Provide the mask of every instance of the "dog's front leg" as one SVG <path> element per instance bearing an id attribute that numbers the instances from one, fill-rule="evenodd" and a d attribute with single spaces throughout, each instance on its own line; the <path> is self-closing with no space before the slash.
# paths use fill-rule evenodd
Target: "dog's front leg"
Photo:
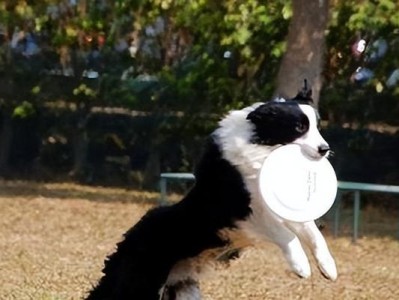
<path id="1" fill-rule="evenodd" d="M 282 240 L 280 237 L 277 243 L 281 249 L 286 259 L 290 265 L 293 271 L 298 275 L 303 278 L 307 278 L 311 276 L 311 270 L 309 262 L 305 252 L 301 244 L 299 238 L 293 235 L 291 240 Z"/>
<path id="2" fill-rule="evenodd" d="M 250 236 L 254 236 L 255 239 L 261 239 L 271 241 L 280 247 L 286 260 L 294 272 L 301 277 L 306 278 L 311 277 L 311 270 L 309 262 L 305 252 L 298 238 L 293 231 L 288 228 L 285 223 L 284 223 L 270 212 L 259 207 L 258 209 L 253 209 L 253 213 L 247 221 L 240 224 L 240 227 Z"/>
<path id="3" fill-rule="evenodd" d="M 288 227 L 292 228 L 292 229 L 298 236 L 303 242 L 305 242 L 312 252 L 317 261 L 319 268 L 323 274 L 323 275 L 332 280 L 337 280 L 337 270 L 335 262 L 328 248 L 328 246 L 323 236 L 317 227 L 314 221 L 310 222 L 299 223 L 293 222 L 286 222 Z"/>

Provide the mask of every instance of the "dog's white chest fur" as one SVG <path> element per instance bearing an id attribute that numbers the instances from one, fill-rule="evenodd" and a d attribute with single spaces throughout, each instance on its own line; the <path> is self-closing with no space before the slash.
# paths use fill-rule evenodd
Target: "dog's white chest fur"
<path id="1" fill-rule="evenodd" d="M 273 242 L 281 248 L 284 255 L 294 271 L 302 277 L 309 277 L 311 272 L 307 257 L 301 245 L 301 240 L 310 246 L 318 262 L 320 269 L 326 277 L 335 280 L 337 276 L 336 266 L 325 241 L 314 222 L 298 223 L 287 221 L 274 214 L 266 205 L 260 194 L 259 189 L 258 177 L 261 166 L 271 152 L 281 145 L 269 146 L 257 144 L 250 142 L 253 132 L 253 124 L 246 118 L 249 112 L 257 108 L 260 104 L 257 104 L 239 111 L 233 111 L 220 122 L 220 126 L 216 132 L 224 158 L 234 165 L 242 175 L 247 188 L 251 196 L 251 205 L 252 213 L 247 220 L 238 222 L 238 226 L 246 235 L 256 240 L 267 239 Z M 311 155 L 315 155 L 318 146 L 326 142 L 321 136 L 317 128 L 315 111 L 305 104 L 301 108 L 308 117 L 310 125 L 309 131 L 295 142 L 301 145 Z"/>
<path id="2" fill-rule="evenodd" d="M 105 262 L 104 275 L 87 299 L 93 300 L 106 299 L 128 299 L 197 300 L 201 299 L 198 277 L 207 267 L 210 261 L 224 257 L 231 258 L 229 247 L 239 248 L 254 244 L 260 240 L 269 240 L 281 248 L 283 254 L 293 271 L 301 277 L 310 277 L 311 270 L 308 259 L 301 243 L 305 243 L 312 252 L 322 273 L 328 278 L 335 280 L 337 276 L 336 266 L 323 237 L 314 222 L 297 223 L 283 220 L 268 209 L 259 192 L 258 176 L 263 163 L 272 151 L 283 144 L 296 143 L 302 147 L 303 152 L 315 159 L 325 156 L 329 150 L 328 145 L 320 135 L 314 110 L 311 106 L 299 104 L 293 100 L 286 103 L 269 102 L 255 104 L 247 108 L 231 112 L 220 122 L 199 163 L 196 172 L 196 183 L 180 202 L 167 206 L 156 207 L 148 211 L 144 217 L 125 234 L 125 239 L 118 243 L 117 250 Z M 160 247 L 164 251 L 159 255 Z"/>
<path id="3" fill-rule="evenodd" d="M 221 147 L 224 158 L 234 165 L 246 179 L 255 179 L 257 176 L 264 161 L 271 152 L 277 147 L 272 147 L 249 143 L 253 133 L 253 125 L 246 118 L 249 112 L 261 104 L 259 103 L 242 110 L 232 112 L 222 120 L 219 124 L 220 127 L 215 132 Z"/>

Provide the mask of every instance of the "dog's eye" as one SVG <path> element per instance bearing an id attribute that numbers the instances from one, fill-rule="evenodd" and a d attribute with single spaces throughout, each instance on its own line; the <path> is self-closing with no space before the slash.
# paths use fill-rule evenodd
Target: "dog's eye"
<path id="1" fill-rule="evenodd" d="M 295 128 L 296 131 L 300 133 L 302 133 L 306 131 L 307 129 L 307 128 L 306 124 L 302 123 L 298 123 L 296 127 Z"/>
<path id="2" fill-rule="evenodd" d="M 308 117 L 304 114 L 303 114 L 300 119 L 296 121 L 296 125 L 295 129 L 297 132 L 302 134 L 308 131 L 310 123 Z"/>

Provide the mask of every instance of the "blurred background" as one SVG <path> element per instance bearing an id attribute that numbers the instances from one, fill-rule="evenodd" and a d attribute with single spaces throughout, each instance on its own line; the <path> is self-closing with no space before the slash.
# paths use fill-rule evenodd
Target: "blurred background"
<path id="1" fill-rule="evenodd" d="M 335 151 L 331 159 L 340 180 L 344 180 L 399 185 L 399 7 L 396 0 L 265 1 L 207 0 L 48 0 L 22 1 L 0 1 L 0 176 L 5 179 L 25 179 L 41 181 L 71 181 L 93 185 L 120 186 L 143 189 L 157 189 L 160 172 L 191 172 L 200 153 L 203 140 L 215 127 L 218 121 L 228 110 L 237 109 L 258 101 L 267 101 L 277 96 L 294 97 L 307 78 L 313 89 L 313 95 L 322 117 L 322 132 Z"/>

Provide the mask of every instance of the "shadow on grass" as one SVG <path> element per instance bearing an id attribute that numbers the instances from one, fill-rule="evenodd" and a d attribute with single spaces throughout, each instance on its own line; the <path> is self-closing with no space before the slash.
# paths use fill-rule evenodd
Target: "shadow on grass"
<path id="1" fill-rule="evenodd" d="M 120 188 L 112 188 L 97 186 L 88 186 L 71 183 L 48 183 L 29 181 L 10 181 L 0 180 L 0 197 L 22 197 L 31 198 L 40 197 L 54 199 L 72 199 L 70 198 L 101 202 L 115 202 L 142 203 L 155 205 L 159 204 L 160 193 L 137 190 L 132 190 Z"/>
<path id="2" fill-rule="evenodd" d="M 55 200 L 72 199 L 78 199 L 96 202 L 107 202 L 136 203 L 146 205 L 159 205 L 160 197 L 159 193 L 147 191 L 109 187 L 79 185 L 74 183 L 49 183 L 29 181 L 12 181 L 0 180 L 0 197 L 14 198 L 12 197 L 34 198 L 41 197 Z M 395 239 L 399 238 L 399 210 L 391 208 L 393 206 L 383 207 L 369 204 L 362 207 L 361 214 L 359 220 L 359 238 L 366 237 L 389 237 Z M 339 225 L 338 236 L 351 238 L 353 233 L 353 210 L 350 203 L 342 209 Z M 322 230 L 323 234 L 334 236 L 334 215 L 332 210 L 321 219 Z M 173 203 L 181 200 L 181 194 L 168 194 L 168 202 Z"/>

